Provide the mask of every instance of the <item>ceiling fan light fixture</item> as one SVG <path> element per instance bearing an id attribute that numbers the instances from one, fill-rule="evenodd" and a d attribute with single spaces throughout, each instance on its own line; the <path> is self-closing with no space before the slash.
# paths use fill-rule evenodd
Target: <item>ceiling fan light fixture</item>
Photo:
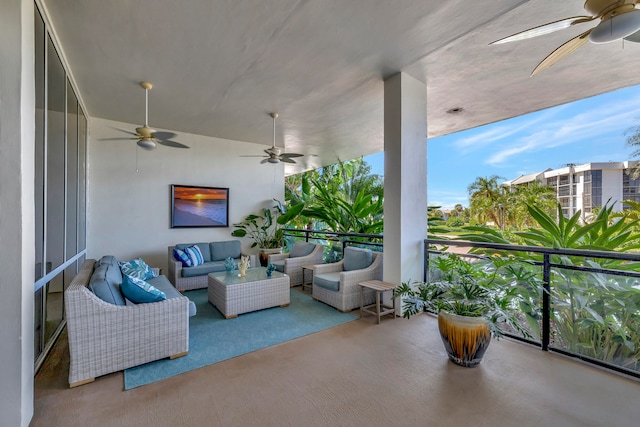
<path id="1" fill-rule="evenodd" d="M 268 161 L 268 163 L 276 164 L 280 162 L 280 160 L 276 158 L 270 158 L 266 160 Z"/>
<path id="2" fill-rule="evenodd" d="M 624 13 L 616 14 L 607 19 L 604 19 L 594 28 L 589 37 L 591 42 L 597 44 L 607 43 L 621 39 L 640 31 L 640 10 L 636 9 L 632 9 L 629 11 Z"/>
<path id="3" fill-rule="evenodd" d="M 137 145 L 144 149 L 151 150 L 156 148 L 156 143 L 150 138 L 141 138 L 137 143 Z"/>

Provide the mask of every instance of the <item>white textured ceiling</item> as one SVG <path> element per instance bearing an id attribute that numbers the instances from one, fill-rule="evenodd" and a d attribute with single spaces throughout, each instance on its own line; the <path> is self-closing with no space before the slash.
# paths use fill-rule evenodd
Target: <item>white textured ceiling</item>
<path id="1" fill-rule="evenodd" d="M 296 165 L 287 165 L 287 174 L 383 150 L 383 80 L 399 70 L 427 83 L 427 96 L 429 138 L 439 136 L 640 83 L 640 44 L 616 42 L 604 45 L 587 44 L 577 52 L 534 78 L 528 77 L 533 68 L 556 47 L 590 27 L 574 28 L 517 43 L 489 46 L 489 42 L 536 25 L 584 13 L 582 0 L 445 0 L 192 0 L 180 2 L 173 0 L 43 0 L 90 116 L 136 124 L 144 123 L 144 92 L 137 84 L 145 79 L 155 85 L 150 94 L 149 125 L 158 128 L 270 145 L 272 138 L 270 111 L 278 111 L 277 144 L 288 151 L 319 155 L 302 157 Z M 463 107 L 461 114 L 446 114 L 448 108 Z"/>

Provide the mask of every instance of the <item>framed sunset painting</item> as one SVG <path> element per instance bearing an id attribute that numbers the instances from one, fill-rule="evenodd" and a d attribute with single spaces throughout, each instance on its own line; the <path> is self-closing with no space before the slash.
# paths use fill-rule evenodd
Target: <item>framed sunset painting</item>
<path id="1" fill-rule="evenodd" d="M 195 186 L 177 185 L 171 185 L 171 228 L 204 227 L 229 227 L 229 188 Z"/>

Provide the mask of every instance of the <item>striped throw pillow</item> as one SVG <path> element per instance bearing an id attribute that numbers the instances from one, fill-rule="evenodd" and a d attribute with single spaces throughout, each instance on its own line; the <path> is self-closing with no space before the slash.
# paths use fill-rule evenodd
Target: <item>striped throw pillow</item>
<path id="1" fill-rule="evenodd" d="M 182 250 L 175 248 L 173 250 L 173 255 L 176 260 L 181 262 L 183 267 L 189 267 L 193 266 L 193 265 L 189 256 Z"/>
<path id="2" fill-rule="evenodd" d="M 189 257 L 190 261 L 192 262 L 192 266 L 195 266 L 202 265 L 204 262 L 203 256 L 198 246 L 197 247 L 196 245 L 185 248 L 185 252 Z"/>

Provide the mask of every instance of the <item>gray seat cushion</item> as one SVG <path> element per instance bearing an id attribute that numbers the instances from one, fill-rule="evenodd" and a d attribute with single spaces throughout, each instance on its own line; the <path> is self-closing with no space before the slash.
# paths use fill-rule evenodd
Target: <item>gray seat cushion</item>
<path id="1" fill-rule="evenodd" d="M 292 258 L 301 257 L 309 255 L 314 250 L 316 245 L 314 243 L 304 242 L 296 242 L 289 255 Z"/>
<path id="2" fill-rule="evenodd" d="M 367 249 L 352 247 L 347 247 L 344 251 L 343 261 L 344 261 L 343 267 L 344 271 L 360 270 L 366 268 L 370 266 L 373 258 L 371 250 Z"/>
<path id="3" fill-rule="evenodd" d="M 198 266 L 190 267 L 182 267 L 182 277 L 193 277 L 206 275 L 215 272 L 226 271 L 224 261 L 214 261 L 208 262 Z"/>
<path id="4" fill-rule="evenodd" d="M 272 262 L 273 265 L 275 265 L 277 271 L 282 272 L 284 272 L 284 260 L 280 260 Z"/>
<path id="5" fill-rule="evenodd" d="M 229 241 L 210 242 L 210 250 L 211 256 L 210 261 L 223 261 L 230 257 L 234 259 L 240 258 L 241 254 L 240 240 L 233 240 Z"/>
<path id="6" fill-rule="evenodd" d="M 160 276 L 147 280 L 147 282 L 159 290 L 165 293 L 167 299 L 182 297 L 183 296 L 170 282 L 165 275 L 160 275 Z M 190 300 L 189 303 L 189 317 L 196 315 L 196 307 L 194 302 Z"/>
<path id="7" fill-rule="evenodd" d="M 211 256 L 210 247 L 210 243 L 206 243 L 202 242 L 204 243 L 197 243 L 177 244 L 176 243 L 175 248 L 185 251 L 183 250 L 187 247 L 188 247 L 196 245 L 200 250 L 202 254 L 204 262 L 208 262 L 212 260 Z"/>
<path id="8" fill-rule="evenodd" d="M 328 273 L 318 274 L 314 276 L 313 281 L 314 284 L 328 290 L 335 291 L 339 291 L 340 279 L 340 272 L 332 272 Z"/>
<path id="9" fill-rule="evenodd" d="M 120 289 L 120 285 L 122 282 L 122 275 L 119 267 L 108 264 L 97 265 L 89 281 L 89 289 L 99 298 L 108 303 L 120 306 L 124 306 L 126 303 Z"/>

